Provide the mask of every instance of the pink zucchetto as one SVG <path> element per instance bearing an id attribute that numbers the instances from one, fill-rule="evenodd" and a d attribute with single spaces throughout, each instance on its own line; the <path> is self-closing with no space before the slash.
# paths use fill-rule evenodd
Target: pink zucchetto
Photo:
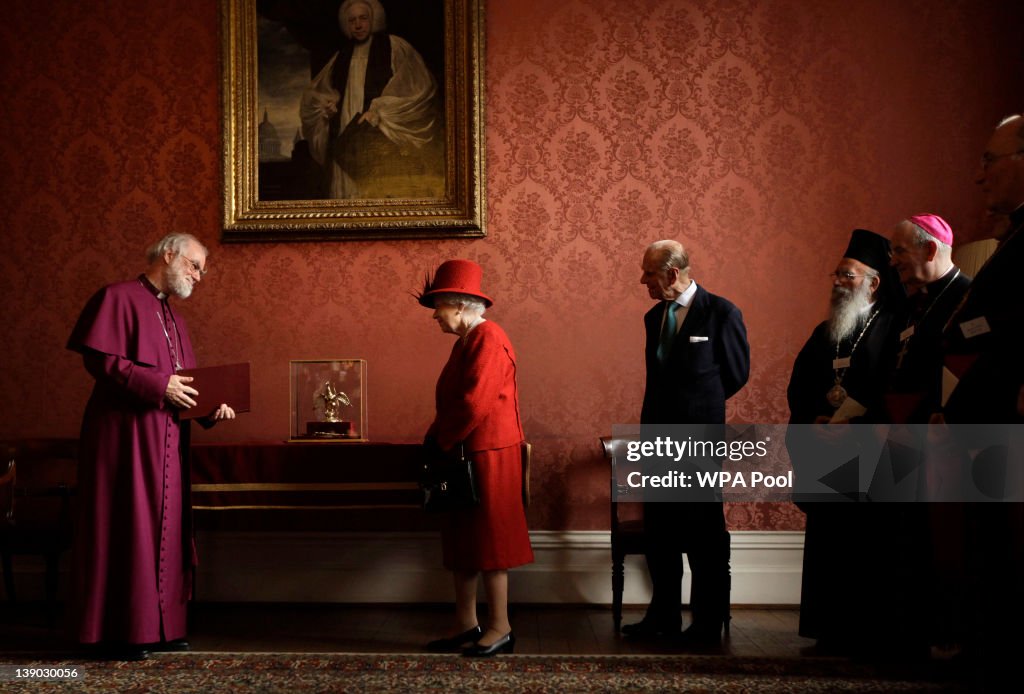
<path id="1" fill-rule="evenodd" d="M 929 235 L 938 241 L 952 247 L 953 239 L 953 233 L 951 228 L 947 222 L 939 216 L 931 214 L 920 214 L 908 218 L 908 220 L 923 230 Z"/>

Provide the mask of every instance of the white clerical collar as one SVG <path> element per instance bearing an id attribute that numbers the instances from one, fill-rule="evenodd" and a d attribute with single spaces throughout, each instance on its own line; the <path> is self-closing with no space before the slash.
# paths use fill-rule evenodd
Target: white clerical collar
<path id="1" fill-rule="evenodd" d="M 157 288 L 143 272 L 138 278 L 141 285 L 146 289 L 155 295 L 158 300 L 163 301 L 169 296 Z"/>
<path id="2" fill-rule="evenodd" d="M 691 280 L 689 285 L 680 296 L 673 301 L 684 308 L 689 308 L 697 291 L 697 285 L 695 281 Z"/>
<path id="3" fill-rule="evenodd" d="M 955 264 L 951 264 L 950 268 L 939 277 L 934 280 L 923 285 L 919 291 L 924 295 L 930 295 L 929 287 L 936 286 L 951 275 L 954 271 L 958 271 Z"/>

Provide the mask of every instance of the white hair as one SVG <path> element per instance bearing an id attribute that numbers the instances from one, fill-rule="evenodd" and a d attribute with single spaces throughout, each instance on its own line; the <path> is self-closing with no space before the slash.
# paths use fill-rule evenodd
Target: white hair
<path id="1" fill-rule="evenodd" d="M 385 11 L 379 0 L 344 0 L 340 6 L 338 12 L 338 19 L 340 27 L 343 33 L 347 38 L 351 38 L 351 36 L 346 19 L 346 15 L 349 9 L 354 5 L 361 4 L 366 6 L 370 9 L 371 19 L 371 33 L 383 32 L 386 28 L 386 16 Z"/>
<path id="2" fill-rule="evenodd" d="M 445 304 L 463 307 L 482 316 L 486 310 L 486 306 L 483 300 L 477 297 L 461 293 L 453 292 L 442 292 L 432 296 L 435 309 L 438 305 Z"/>
<path id="3" fill-rule="evenodd" d="M 951 257 L 952 251 L 952 247 L 948 244 L 944 243 L 928 233 L 921 227 L 913 222 L 907 220 L 913 231 L 913 237 L 914 243 L 918 246 L 923 246 L 930 242 L 935 243 L 938 249 L 938 256 L 946 258 Z"/>
<path id="4" fill-rule="evenodd" d="M 661 270 L 666 271 L 672 268 L 678 269 L 682 272 L 689 268 L 689 257 L 682 244 L 678 241 L 666 239 L 657 241 L 649 245 L 647 250 L 659 265 Z"/>
<path id="5" fill-rule="evenodd" d="M 204 255 L 209 255 L 209 251 L 195 236 L 185 233 L 170 233 L 149 247 L 146 252 L 147 262 L 152 263 L 164 255 L 165 252 L 169 250 L 176 255 L 181 255 L 186 247 L 191 243 L 195 243 L 201 248 Z"/>

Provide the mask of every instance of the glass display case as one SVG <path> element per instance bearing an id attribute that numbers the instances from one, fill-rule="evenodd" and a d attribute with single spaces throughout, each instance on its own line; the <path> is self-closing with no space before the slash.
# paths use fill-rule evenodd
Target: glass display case
<path id="1" fill-rule="evenodd" d="M 350 442 L 367 440 L 366 424 L 366 359 L 328 359 L 324 360 L 291 360 L 290 366 L 291 401 L 290 412 L 290 441 Z"/>

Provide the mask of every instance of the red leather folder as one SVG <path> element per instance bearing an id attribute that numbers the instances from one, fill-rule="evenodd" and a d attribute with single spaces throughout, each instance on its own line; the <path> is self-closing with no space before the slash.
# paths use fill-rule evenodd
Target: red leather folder
<path id="1" fill-rule="evenodd" d="M 199 391 L 199 396 L 192 396 L 198 405 L 180 411 L 179 419 L 192 419 L 212 415 L 222 403 L 226 403 L 237 413 L 250 411 L 250 362 L 181 370 L 178 375 L 195 378 L 188 385 Z"/>

